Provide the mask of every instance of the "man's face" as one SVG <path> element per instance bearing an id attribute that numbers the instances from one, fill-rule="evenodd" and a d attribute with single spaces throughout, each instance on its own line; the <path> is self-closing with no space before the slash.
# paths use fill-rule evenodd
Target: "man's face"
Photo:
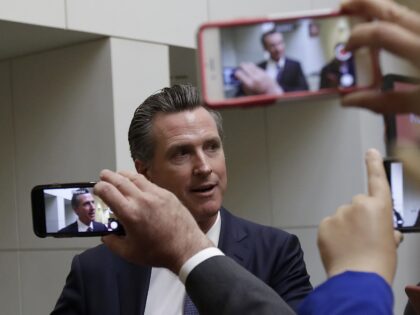
<path id="1" fill-rule="evenodd" d="M 279 61 L 282 56 L 284 55 L 285 45 L 283 37 L 284 36 L 280 33 L 273 33 L 268 35 L 264 37 L 265 48 L 269 53 L 271 58 L 275 61 Z"/>
<path id="2" fill-rule="evenodd" d="M 74 210 L 78 216 L 80 221 L 87 225 L 89 225 L 95 218 L 95 209 L 96 211 L 95 203 L 94 199 L 90 193 L 86 193 L 88 194 L 83 194 L 78 196 L 78 205 Z"/>
<path id="3" fill-rule="evenodd" d="M 154 118 L 152 130 L 155 143 L 154 157 L 143 173 L 154 183 L 174 193 L 189 210 L 203 230 L 209 228 L 214 221 L 216 215 L 221 206 L 227 183 L 227 178 L 224 153 L 221 140 L 214 120 L 210 113 L 202 107 L 189 111 L 185 111 L 177 113 L 160 113 Z"/>

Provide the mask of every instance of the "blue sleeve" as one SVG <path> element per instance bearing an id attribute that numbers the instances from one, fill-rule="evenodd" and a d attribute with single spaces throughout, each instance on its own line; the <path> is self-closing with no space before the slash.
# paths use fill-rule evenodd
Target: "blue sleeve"
<path id="1" fill-rule="evenodd" d="M 368 315 L 392 315 L 393 311 L 393 296 L 391 288 L 385 280 L 377 274 L 364 272 L 352 272 L 348 271 L 331 278 L 314 290 L 302 303 L 299 309 L 298 315 L 355 315 L 359 314 Z"/>

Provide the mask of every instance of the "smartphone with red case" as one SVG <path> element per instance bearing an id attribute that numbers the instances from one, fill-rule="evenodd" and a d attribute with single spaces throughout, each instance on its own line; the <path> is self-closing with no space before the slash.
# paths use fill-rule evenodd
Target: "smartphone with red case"
<path id="1" fill-rule="evenodd" d="M 377 54 L 365 47 L 350 53 L 344 49 L 352 28 L 358 24 L 368 22 L 366 17 L 351 15 L 336 11 L 320 11 L 265 18 L 244 19 L 205 23 L 198 30 L 198 53 L 201 87 L 204 103 L 213 108 L 256 105 L 343 93 L 360 89 L 370 88 L 378 84 L 381 79 Z"/>

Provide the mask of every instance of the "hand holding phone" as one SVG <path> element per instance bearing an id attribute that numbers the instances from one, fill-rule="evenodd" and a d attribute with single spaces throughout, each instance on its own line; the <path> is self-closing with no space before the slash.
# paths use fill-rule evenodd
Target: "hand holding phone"
<path id="1" fill-rule="evenodd" d="M 52 236 L 57 237 L 73 237 L 100 236 L 112 233 L 120 234 L 124 233 L 123 227 L 118 221 L 110 208 L 97 196 L 93 192 L 94 182 L 85 182 L 83 183 L 53 184 L 47 185 L 40 185 L 33 188 L 31 193 L 33 222 L 33 226 L 35 234 L 40 237 Z"/>
<path id="2" fill-rule="evenodd" d="M 364 17 L 344 14 L 339 12 L 323 12 L 283 18 L 267 18 L 207 23 L 201 26 L 198 35 L 198 47 L 201 75 L 201 83 L 204 101 L 207 105 L 216 107 L 249 105 L 321 95 L 372 87 L 380 79 L 377 57 L 368 48 L 351 53 L 343 49 L 353 26 L 368 21 Z"/>

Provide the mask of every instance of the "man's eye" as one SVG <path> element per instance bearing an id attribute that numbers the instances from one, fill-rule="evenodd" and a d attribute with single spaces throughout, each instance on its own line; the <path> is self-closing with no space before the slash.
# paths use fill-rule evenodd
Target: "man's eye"
<path id="1" fill-rule="evenodd" d="M 209 151 L 216 151 L 220 148 L 220 144 L 215 142 L 216 143 L 212 143 L 208 144 L 206 149 Z"/>
<path id="2" fill-rule="evenodd" d="M 173 155 L 173 158 L 178 159 L 187 157 L 189 153 L 189 151 L 185 149 L 181 149 L 176 151 L 175 151 Z"/>

